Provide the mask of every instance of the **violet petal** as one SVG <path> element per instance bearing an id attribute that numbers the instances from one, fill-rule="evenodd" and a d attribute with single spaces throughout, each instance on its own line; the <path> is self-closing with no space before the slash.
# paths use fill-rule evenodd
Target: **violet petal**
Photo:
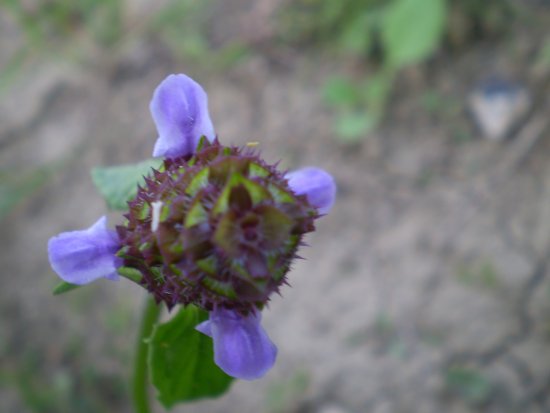
<path id="1" fill-rule="evenodd" d="M 154 147 L 153 156 L 172 158 L 192 154 L 196 149 L 201 136 L 205 136 L 208 140 L 213 141 L 215 137 L 214 129 L 208 111 L 208 100 L 207 95 L 201 86 L 191 78 L 183 74 L 173 74 L 164 79 L 156 89 L 149 107 L 158 132 L 158 138 Z"/>
<path id="2" fill-rule="evenodd" d="M 260 378 L 266 374 L 274 364 L 277 353 L 277 348 L 271 341 L 260 324 L 261 318 L 260 314 L 251 314 L 245 317 L 234 311 L 223 309 L 216 309 L 210 313 L 210 331 L 213 339 L 215 362 L 224 372 L 233 377 L 246 380 L 252 380 Z M 208 333 L 208 328 L 204 329 L 204 323 L 201 322 L 199 331 Z"/>
<path id="3" fill-rule="evenodd" d="M 298 195 L 306 195 L 310 204 L 317 208 L 320 214 L 327 214 L 334 203 L 336 195 L 336 185 L 332 176 L 322 169 L 314 167 L 307 167 L 287 173 L 285 176 L 291 189 Z"/>
<path id="4" fill-rule="evenodd" d="M 107 220 L 104 215 L 93 225 L 89 229 L 62 233 L 50 239 L 48 245 L 48 252 L 50 263 L 54 271 L 66 282 L 79 285 L 86 284 L 103 277 L 113 280 L 118 279 L 117 268 L 121 260 L 115 255 L 120 247 L 116 232 L 108 229 L 106 225 Z"/>

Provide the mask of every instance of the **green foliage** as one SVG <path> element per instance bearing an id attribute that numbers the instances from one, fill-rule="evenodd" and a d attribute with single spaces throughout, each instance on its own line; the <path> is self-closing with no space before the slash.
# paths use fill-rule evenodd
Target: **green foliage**
<path id="1" fill-rule="evenodd" d="M 207 30 L 212 24 L 212 13 L 214 0 L 171 0 L 150 19 L 149 30 L 154 36 L 158 36 L 161 40 L 172 52 L 176 57 L 182 57 L 199 62 L 202 67 L 207 68 L 213 67 L 220 69 L 232 65 L 247 55 L 249 49 L 239 42 L 226 42 L 214 49 L 208 38 Z"/>
<path id="2" fill-rule="evenodd" d="M 535 63 L 535 67 L 539 73 L 545 73 L 550 71 L 550 36 L 547 36 L 542 42 L 536 57 Z"/>
<path id="3" fill-rule="evenodd" d="M 127 404 L 124 377 L 111 371 L 106 372 L 92 364 L 86 364 L 85 357 L 86 350 L 83 346 L 86 340 L 73 334 L 71 341 L 67 342 L 58 337 L 54 346 L 63 356 L 63 368 L 58 368 L 43 353 L 52 343 L 37 337 L 32 340 L 11 340 L 3 341 L 2 353 L 3 361 L 0 377 L 0 384 L 5 391 L 18 392 L 19 402 L 12 406 L 17 411 L 40 413 L 91 413 L 123 410 Z M 109 362 L 113 362 L 113 358 L 108 358 Z"/>
<path id="4" fill-rule="evenodd" d="M 351 20 L 348 26 L 343 29 L 339 42 L 343 51 L 353 55 L 360 55 L 371 48 L 373 43 L 373 32 L 364 29 L 370 26 L 372 20 L 370 13 L 363 13 Z"/>
<path id="5" fill-rule="evenodd" d="M 316 43 L 335 48 L 343 48 L 350 52 L 357 52 L 362 55 L 371 45 L 373 31 L 370 30 L 377 24 L 377 10 L 384 5 L 385 0 L 363 0 L 341 1 L 319 0 L 302 0 L 293 3 L 290 7 L 282 11 L 279 21 L 281 35 L 285 41 L 293 43 Z M 364 46 L 368 48 L 359 51 L 358 46 Z"/>
<path id="6" fill-rule="evenodd" d="M 489 397 L 492 391 L 492 384 L 483 374 L 476 369 L 463 366 L 451 366 L 446 373 L 445 380 L 448 390 L 458 395 L 470 404 L 479 404 L 485 402 Z"/>
<path id="7" fill-rule="evenodd" d="M 353 143 L 360 141 L 364 136 L 375 128 L 378 123 L 379 119 L 378 117 L 367 112 L 343 112 L 336 119 L 334 127 L 338 137 L 342 142 Z"/>
<path id="8" fill-rule="evenodd" d="M 324 86 L 323 95 L 326 101 L 331 105 L 353 107 L 361 100 L 361 94 L 357 87 L 350 79 L 343 77 L 335 77 L 328 79 Z"/>
<path id="9" fill-rule="evenodd" d="M 488 0 L 482 2 L 475 0 L 353 0 L 342 2 L 327 0 L 298 0 L 290 5 L 281 13 L 280 26 L 281 37 L 288 42 L 300 45 L 304 43 L 320 45 L 334 54 L 336 59 L 353 57 L 357 62 L 374 63 L 374 74 L 368 77 L 359 76 L 355 79 L 329 78 L 324 89 L 325 101 L 337 111 L 334 126 L 335 135 L 343 141 L 349 143 L 357 142 L 367 136 L 383 118 L 396 76 L 406 67 L 421 63 L 432 56 L 437 50 L 445 36 L 452 41 L 457 35 L 449 32 L 456 29 L 456 21 L 465 23 L 469 32 L 482 28 L 489 32 L 503 26 L 509 7 L 499 0 Z"/>
<path id="10" fill-rule="evenodd" d="M 128 17 L 134 14 L 126 12 L 127 2 L 120 0 L 42 0 L 29 3 L 18 0 L 0 0 L 0 12 L 15 24 L 22 39 L 22 45 L 9 56 L 0 71 L 0 92 L 10 84 L 35 57 L 48 58 L 52 57 L 88 63 L 90 58 L 95 60 L 104 57 L 112 60 L 112 50 L 138 39 L 153 38 L 169 49 L 176 58 L 184 57 L 190 61 L 196 61 L 203 68 L 211 68 L 222 69 L 235 63 L 248 55 L 249 49 L 240 41 L 224 41 L 214 47 L 208 37 L 208 29 L 213 26 L 212 6 L 217 0 L 169 0 L 160 5 L 150 4 L 151 13 L 141 17 L 139 21 L 129 21 Z"/>
<path id="11" fill-rule="evenodd" d="M 341 77 L 334 77 L 327 82 L 324 89 L 324 99 L 337 110 L 337 116 L 334 125 L 335 134 L 342 142 L 349 143 L 359 142 L 370 132 L 374 130 L 382 118 L 387 99 L 391 90 L 394 74 L 390 69 L 384 70 L 365 80 L 357 82 Z"/>
<path id="12" fill-rule="evenodd" d="M 302 0 L 290 7 L 281 17 L 281 30 L 283 39 L 292 42 L 321 42 L 338 51 L 351 54 L 361 58 L 374 57 L 377 47 L 381 47 L 386 62 L 397 67 L 416 62 L 428 56 L 433 52 L 442 36 L 446 15 L 446 0 L 396 0 L 384 1 L 378 0 L 335 2 L 328 0 Z"/>
<path id="13" fill-rule="evenodd" d="M 135 196 L 137 192 L 137 185 L 144 182 L 143 177 L 149 174 L 152 168 L 157 168 L 161 165 L 161 161 L 157 159 L 151 159 L 135 164 L 124 165 L 109 167 L 100 167 L 92 169 L 91 174 L 93 182 L 105 200 L 109 208 L 116 210 L 127 210 L 127 202 Z"/>
<path id="14" fill-rule="evenodd" d="M 436 49 L 442 38 L 446 14 L 446 0 L 416 0 L 366 1 L 334 2 L 326 0 L 313 0 L 306 2 L 300 2 L 302 9 L 296 6 L 292 10 L 298 10 L 297 17 L 285 17 L 291 22 L 303 22 L 299 29 L 294 29 L 285 37 L 300 36 L 307 39 L 331 41 L 338 54 L 350 55 L 362 59 L 374 56 L 381 51 L 379 70 L 371 77 L 357 81 L 340 77 L 329 79 L 324 88 L 324 95 L 326 102 L 337 110 L 334 131 L 337 137 L 348 143 L 356 142 L 362 139 L 377 126 L 383 116 L 388 98 L 392 90 L 395 74 L 404 67 L 418 63 L 430 56 Z"/>
<path id="15" fill-rule="evenodd" d="M 77 1 L 67 0 L 49 0 L 38 2 L 34 8 L 25 7 L 24 1 L 9 0 L 4 3 L 4 7 L 16 18 L 26 37 L 28 42 L 35 47 L 48 46 L 52 43 L 73 35 L 77 33 L 81 33 L 97 42 L 106 46 L 113 44 L 121 35 L 122 2 L 115 0 L 81 0 Z"/>
<path id="16" fill-rule="evenodd" d="M 149 362 L 152 382 L 158 391 L 158 399 L 167 409 L 178 403 L 208 397 L 216 397 L 227 391 L 233 379 L 222 371 L 214 363 L 212 339 L 194 329 L 199 323 L 207 319 L 207 313 L 194 306 L 187 306 L 186 308 L 182 308 L 174 318 L 167 322 L 156 326 L 149 342 Z"/>
<path id="17" fill-rule="evenodd" d="M 174 0 L 170 2 L 155 15 L 151 22 L 151 28 L 154 33 L 158 33 L 162 39 L 173 51 L 177 55 L 184 55 L 192 58 L 197 57 L 205 53 L 209 48 L 208 42 L 204 34 L 204 29 L 207 18 L 207 10 L 206 6 L 209 1 L 203 1 L 199 2 L 191 0 Z"/>
<path id="18" fill-rule="evenodd" d="M 481 288 L 488 290 L 492 290 L 499 286 L 498 274 L 492 262 L 488 261 L 481 261 L 483 262 L 478 262 L 468 265 L 463 265 L 459 266 L 457 272 L 458 280 L 467 285 L 472 287 Z"/>
<path id="19" fill-rule="evenodd" d="M 381 37 L 382 45 L 386 55 L 386 64 L 393 68 L 399 69 L 407 65 L 417 63 L 431 55 L 438 45 L 443 33 L 446 12 L 445 7 L 445 0 L 398 0 L 390 3 L 386 11 L 381 29 Z"/>

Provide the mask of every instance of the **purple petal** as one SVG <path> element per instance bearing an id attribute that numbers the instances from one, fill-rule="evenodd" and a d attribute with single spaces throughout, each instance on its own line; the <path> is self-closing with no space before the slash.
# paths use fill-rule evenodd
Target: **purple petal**
<path id="1" fill-rule="evenodd" d="M 212 336 L 214 344 L 214 354 L 215 362 L 224 372 L 233 377 L 246 380 L 261 379 L 274 364 L 277 353 L 277 348 L 271 341 L 260 324 L 261 318 L 260 314 L 251 314 L 245 317 L 234 311 L 222 309 L 216 309 L 210 313 L 210 321 L 198 324 L 197 329 L 205 334 Z"/>
<path id="2" fill-rule="evenodd" d="M 329 212 L 335 200 L 336 194 L 336 185 L 332 176 L 322 169 L 313 167 L 306 167 L 286 174 L 286 178 L 290 187 L 296 194 L 300 195 L 305 194 L 310 204 L 317 208 L 320 214 L 325 214 Z"/>
<path id="3" fill-rule="evenodd" d="M 153 156 L 172 158 L 191 154 L 195 151 L 201 137 L 204 136 L 212 142 L 215 137 L 215 132 L 209 115 L 207 95 L 201 86 L 189 77 L 183 74 L 170 75 L 156 88 L 150 105 L 150 109 L 159 135 L 154 148 Z"/>
<path id="4" fill-rule="evenodd" d="M 109 230 L 106 226 L 107 217 L 103 216 L 89 229 L 62 233 L 50 239 L 48 245 L 48 252 L 50 263 L 54 271 L 66 282 L 79 285 L 86 284 L 102 277 L 114 280 L 118 279 L 117 269 L 120 259 L 114 255 L 121 248 L 115 231 Z"/>

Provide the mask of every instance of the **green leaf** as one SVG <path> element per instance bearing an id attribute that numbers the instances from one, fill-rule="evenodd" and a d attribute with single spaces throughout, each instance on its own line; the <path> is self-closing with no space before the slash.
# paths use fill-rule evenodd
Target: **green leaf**
<path id="1" fill-rule="evenodd" d="M 493 389 L 492 383 L 479 371 L 473 368 L 458 365 L 450 367 L 446 373 L 445 381 L 448 388 L 461 396 L 467 401 L 471 403 L 483 403 L 489 398 Z"/>
<path id="2" fill-rule="evenodd" d="M 381 39 L 387 58 L 387 62 L 391 67 L 398 68 L 410 64 L 417 63 L 432 54 L 438 45 L 443 33 L 446 15 L 445 0 L 397 0 L 387 8 L 381 31 Z"/>
<path id="3" fill-rule="evenodd" d="M 344 28 L 339 40 L 341 47 L 347 52 L 360 56 L 367 55 L 372 44 L 372 39 L 371 28 L 369 24 L 370 17 L 368 13 L 364 13 L 351 19 L 349 23 Z"/>
<path id="4" fill-rule="evenodd" d="M 335 132 L 340 140 L 346 143 L 355 143 L 361 140 L 376 127 L 379 121 L 379 117 L 368 113 L 361 113 L 354 112 L 350 113 L 345 113 L 336 119 L 335 128 Z"/>
<path id="5" fill-rule="evenodd" d="M 62 281 L 64 282 L 59 283 L 53 290 L 53 295 L 60 295 L 78 288 L 82 285 L 78 285 L 69 283 Z"/>
<path id="6" fill-rule="evenodd" d="M 196 326 L 207 318 L 207 313 L 194 306 L 189 306 L 181 309 L 173 319 L 163 324 L 157 325 L 150 340 L 149 361 L 152 382 L 158 391 L 158 399 L 167 409 L 178 403 L 208 397 L 220 396 L 228 390 L 233 378 L 227 375 L 214 364 L 213 345 L 211 338 L 195 330 Z"/>
<path id="7" fill-rule="evenodd" d="M 364 100 L 369 110 L 374 111 L 378 110 L 382 112 L 390 95 L 394 81 L 394 72 L 390 70 L 384 70 L 386 71 L 381 71 L 366 79 L 365 83 L 361 86 L 364 94 Z"/>
<path id="8" fill-rule="evenodd" d="M 91 174 L 93 182 L 107 203 L 108 207 L 114 210 L 127 210 L 127 201 L 131 200 L 137 193 L 137 185 L 144 182 L 143 177 L 149 174 L 151 168 L 159 168 L 162 162 L 160 159 L 151 159 L 135 164 L 124 165 L 109 167 L 100 167 L 92 169 Z"/>
<path id="9" fill-rule="evenodd" d="M 336 106 L 353 106 L 359 101 L 361 97 L 357 87 L 351 80 L 343 77 L 333 77 L 326 82 L 323 89 L 323 95 L 326 102 L 331 105 Z"/>

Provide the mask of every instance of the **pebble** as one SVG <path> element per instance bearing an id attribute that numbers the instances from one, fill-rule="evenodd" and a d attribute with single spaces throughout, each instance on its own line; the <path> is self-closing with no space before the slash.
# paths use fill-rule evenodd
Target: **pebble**
<path id="1" fill-rule="evenodd" d="M 531 104 L 531 99 L 526 89 L 518 84 L 497 78 L 491 78 L 478 85 L 471 93 L 468 100 L 468 106 L 476 122 L 484 136 L 488 139 L 497 141 L 502 140 L 507 137 L 518 121 L 524 117 L 528 110 Z"/>

